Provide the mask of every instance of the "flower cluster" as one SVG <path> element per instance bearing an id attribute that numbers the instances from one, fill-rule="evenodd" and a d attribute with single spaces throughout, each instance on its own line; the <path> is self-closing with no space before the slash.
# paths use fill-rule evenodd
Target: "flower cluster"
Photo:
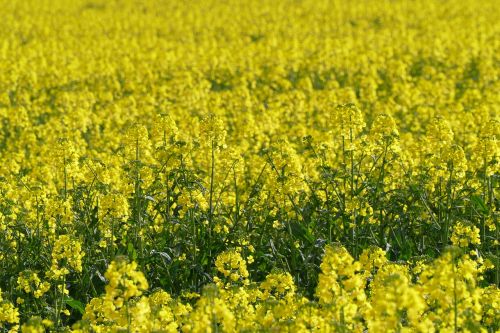
<path id="1" fill-rule="evenodd" d="M 10 333 L 18 332 L 19 324 L 19 311 L 12 303 L 8 301 L 3 299 L 2 295 L 2 291 L 0 288 L 0 328 L 5 329 Z"/>
<path id="2" fill-rule="evenodd" d="M 52 251 L 52 258 L 50 271 L 46 275 L 51 279 L 58 280 L 69 274 L 71 271 L 78 272 L 82 272 L 82 259 L 85 254 L 82 250 L 80 241 L 77 240 L 68 235 L 61 235 L 55 240 Z"/>

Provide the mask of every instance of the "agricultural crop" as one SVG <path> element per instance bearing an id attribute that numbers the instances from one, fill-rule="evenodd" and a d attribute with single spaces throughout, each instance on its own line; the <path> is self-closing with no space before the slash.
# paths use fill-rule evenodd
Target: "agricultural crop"
<path id="1" fill-rule="evenodd" d="M 500 328 L 499 178 L 500 174 L 500 11 L 496 0 L 473 0 L 181 0 L 0 0 L 0 332 L 498 332 Z"/>

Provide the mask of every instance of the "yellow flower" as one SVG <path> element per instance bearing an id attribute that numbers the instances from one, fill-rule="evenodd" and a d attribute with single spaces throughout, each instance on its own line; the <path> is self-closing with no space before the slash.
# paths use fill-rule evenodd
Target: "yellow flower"
<path id="1" fill-rule="evenodd" d="M 472 245 L 477 245 L 481 243 L 480 238 L 479 229 L 475 226 L 471 225 L 467 226 L 460 222 L 458 222 L 453 228 L 453 232 L 451 238 L 452 244 L 461 247 L 468 247 L 470 243 Z"/>

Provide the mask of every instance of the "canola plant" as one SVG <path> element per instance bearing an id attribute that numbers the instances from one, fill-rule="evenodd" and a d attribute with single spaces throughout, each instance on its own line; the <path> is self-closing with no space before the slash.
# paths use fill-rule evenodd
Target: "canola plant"
<path id="1" fill-rule="evenodd" d="M 500 174 L 500 11 L 495 0 L 223 0 L 106 0 L 0 0 L 0 332 L 498 332 L 500 328 L 499 178 Z"/>

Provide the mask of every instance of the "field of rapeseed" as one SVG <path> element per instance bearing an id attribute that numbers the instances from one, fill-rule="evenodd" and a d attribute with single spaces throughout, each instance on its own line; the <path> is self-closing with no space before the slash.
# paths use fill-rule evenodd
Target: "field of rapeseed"
<path id="1" fill-rule="evenodd" d="M 500 174 L 500 11 L 496 0 L 164 0 L 0 0 L 0 332 L 500 332 L 499 178 Z"/>

